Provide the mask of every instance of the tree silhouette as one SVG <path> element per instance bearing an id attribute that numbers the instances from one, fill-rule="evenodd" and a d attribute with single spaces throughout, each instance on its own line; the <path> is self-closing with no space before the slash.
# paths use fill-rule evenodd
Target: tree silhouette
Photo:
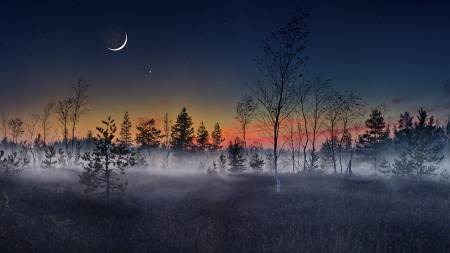
<path id="1" fill-rule="evenodd" d="M 72 125 L 71 134 L 72 132 L 71 141 L 71 153 L 74 153 L 75 135 L 76 127 L 78 124 L 82 115 L 87 114 L 88 111 L 87 104 L 89 96 L 87 94 L 91 85 L 86 81 L 84 77 L 78 77 L 77 82 L 71 86 L 72 100 L 73 104 L 72 105 L 70 118 Z"/>
<path id="2" fill-rule="evenodd" d="M 419 182 L 431 176 L 436 176 L 435 171 L 439 168 L 432 163 L 438 164 L 443 160 L 444 156 L 439 154 L 444 146 L 438 141 L 440 136 L 433 117 L 428 118 L 426 112 L 421 108 L 417 117 L 419 121 L 414 126 L 412 130 L 406 134 L 407 142 L 406 151 L 402 153 L 399 160 L 395 160 L 393 172 L 396 175 L 406 176 L 410 178 L 414 178 L 419 180 Z"/>
<path id="3" fill-rule="evenodd" d="M 259 61 L 258 66 L 259 70 L 252 83 L 249 88 L 252 92 L 252 96 L 258 102 L 257 117 L 258 124 L 265 136 L 273 144 L 274 168 L 277 188 L 277 192 L 280 192 L 280 178 L 277 163 L 279 155 L 280 137 L 280 127 L 294 110 L 298 103 L 295 93 L 295 88 L 298 84 L 298 80 L 301 75 L 301 68 L 307 58 L 301 55 L 306 46 L 306 38 L 309 33 L 304 19 L 309 16 L 307 12 L 302 12 L 302 8 L 298 6 L 291 21 L 284 27 L 279 30 L 277 34 L 271 32 L 271 36 L 264 40 L 262 49 L 263 55 L 263 59 Z"/>
<path id="4" fill-rule="evenodd" d="M 170 140 L 169 131 L 171 127 L 171 120 L 170 122 L 168 113 L 165 113 L 163 119 L 163 132 L 164 132 L 163 136 L 165 139 L 163 145 L 166 152 L 163 158 L 163 162 L 162 166 L 164 169 L 168 168 L 169 164 L 169 160 L 170 144 Z"/>
<path id="5" fill-rule="evenodd" d="M 197 130 L 196 138 L 197 150 L 201 152 L 204 152 L 209 150 L 210 147 L 209 138 L 210 140 L 209 133 L 203 123 L 204 122 L 201 122 Z"/>
<path id="6" fill-rule="evenodd" d="M 193 123 L 191 118 L 186 111 L 186 108 L 182 108 L 181 112 L 177 117 L 176 123 L 172 125 L 171 130 L 171 138 L 170 142 L 172 151 L 174 152 L 174 156 L 179 159 L 181 165 L 182 160 L 186 158 L 187 152 L 193 149 L 194 145 L 193 143 L 194 137 L 194 128 L 192 127 Z"/>
<path id="7" fill-rule="evenodd" d="M 408 133 L 412 130 L 413 126 L 412 120 L 413 118 L 414 117 L 410 116 L 409 112 L 406 111 L 404 114 L 400 114 L 400 118 L 398 121 L 398 127 L 394 127 L 394 144 L 396 149 L 399 150 L 403 150 L 406 146 L 406 137 Z"/>
<path id="8" fill-rule="evenodd" d="M 373 165 L 376 172 L 377 168 L 377 158 L 382 141 L 386 139 L 385 128 L 385 124 L 383 116 L 381 112 L 378 107 L 372 109 L 372 112 L 368 119 L 366 120 L 365 125 L 370 130 L 365 131 L 365 133 L 359 136 L 358 146 L 361 154 L 366 155 L 373 157 Z"/>
<path id="9" fill-rule="evenodd" d="M 128 183 L 119 183 L 120 179 L 117 175 L 116 171 L 124 175 L 124 168 L 129 165 L 133 166 L 135 153 L 129 150 L 122 144 L 117 145 L 111 141 L 115 138 L 116 127 L 114 121 L 109 116 L 106 121 L 102 121 L 106 128 L 99 127 L 95 128 L 101 133 L 98 134 L 95 143 L 95 147 L 93 153 L 87 152 L 81 158 L 88 163 L 83 166 L 84 171 L 79 175 L 80 183 L 86 185 L 85 193 L 90 193 L 100 189 L 106 193 L 106 198 L 108 205 L 110 202 L 112 192 L 119 191 L 124 191 Z"/>
<path id="10" fill-rule="evenodd" d="M 2 131 L 3 135 L 3 139 L 7 138 L 7 128 L 8 130 L 7 124 L 8 120 L 4 112 L 3 111 L 0 115 L 0 128 Z"/>
<path id="11" fill-rule="evenodd" d="M 122 125 L 121 123 L 120 138 L 118 138 L 118 142 L 119 142 L 127 147 L 131 146 L 132 142 L 132 137 L 131 130 L 132 126 L 127 110 L 126 113 L 124 115 L 124 119 Z"/>
<path id="12" fill-rule="evenodd" d="M 44 146 L 46 146 L 48 142 L 48 137 L 51 130 L 52 129 L 51 118 L 52 111 L 55 105 L 51 102 L 52 103 L 49 103 L 43 108 L 41 117 L 40 118 L 40 126 L 42 133 L 42 135 Z"/>
<path id="13" fill-rule="evenodd" d="M 15 153 L 15 146 L 18 142 L 18 140 L 22 135 L 24 132 L 23 125 L 23 121 L 18 117 L 14 117 L 16 118 L 9 119 L 8 122 L 8 128 L 9 128 L 12 139 L 12 153 Z"/>
<path id="14" fill-rule="evenodd" d="M 226 139 L 222 137 L 222 131 L 219 125 L 219 123 L 217 123 L 214 125 L 214 129 L 211 134 L 212 143 L 211 144 L 211 151 L 215 151 L 215 152 L 219 151 L 224 147 L 220 144 Z"/>
<path id="15" fill-rule="evenodd" d="M 34 140 L 33 138 L 34 136 L 37 123 L 39 122 L 40 116 L 39 114 L 31 114 L 30 112 L 29 117 L 29 121 L 25 123 L 25 125 L 27 132 L 27 139 L 29 151 L 31 152 L 33 159 L 33 164 L 36 165 L 35 152 L 34 154 L 33 148 Z"/>
<path id="16" fill-rule="evenodd" d="M 243 95 L 240 102 L 239 100 L 236 107 L 236 115 L 233 117 L 239 122 L 240 126 L 239 125 L 238 130 L 242 133 L 243 137 L 244 149 L 246 149 L 247 148 L 246 143 L 246 135 L 248 126 L 256 116 L 255 111 L 257 107 L 256 103 L 251 96 L 249 96 Z"/>
<path id="17" fill-rule="evenodd" d="M 74 102 L 72 98 L 69 98 L 62 100 L 57 103 L 54 109 L 55 114 L 61 129 L 63 137 L 63 141 L 65 145 L 65 150 L 68 155 L 69 153 L 69 129 L 71 121 L 73 106 L 74 106 Z"/>
<path id="18" fill-rule="evenodd" d="M 304 134 L 300 134 L 300 139 L 304 157 L 303 166 L 303 172 L 314 172 L 317 167 L 318 156 L 316 153 L 317 148 L 316 147 L 318 137 L 324 130 L 328 104 L 333 91 L 332 88 L 333 86 L 330 79 L 325 79 L 318 74 L 314 79 L 310 80 L 304 81 L 300 85 L 296 87 L 296 96 L 299 105 L 298 112 L 302 120 L 301 124 L 301 128 Z M 307 148 L 310 147 L 310 152 L 309 163 L 308 165 Z"/>
<path id="19" fill-rule="evenodd" d="M 149 154 L 150 161 L 153 161 L 152 153 L 151 153 L 153 149 L 159 147 L 162 138 L 161 131 L 155 127 L 155 121 L 152 117 L 150 120 L 143 120 L 141 119 L 140 123 L 135 128 L 139 131 L 136 135 L 136 143 L 140 144 L 141 146 L 140 148 L 148 151 L 148 156 Z"/>
<path id="20" fill-rule="evenodd" d="M 228 170 L 233 174 L 237 173 L 242 172 L 245 170 L 245 160 L 246 160 L 243 156 L 243 144 L 241 140 L 237 137 L 236 138 L 232 144 L 231 140 L 228 147 L 228 159 L 230 168 Z"/>
<path id="21" fill-rule="evenodd" d="M 45 169 L 49 169 L 50 171 L 55 167 L 53 166 L 57 163 L 56 156 L 56 148 L 55 150 L 54 146 L 46 146 L 44 149 L 45 154 L 45 158 L 42 162 L 41 167 Z M 55 160 L 52 159 L 56 158 L 55 159 Z"/>

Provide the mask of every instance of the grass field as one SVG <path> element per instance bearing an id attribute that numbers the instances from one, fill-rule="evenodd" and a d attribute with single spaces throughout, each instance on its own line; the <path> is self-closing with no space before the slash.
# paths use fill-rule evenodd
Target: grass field
<path id="1" fill-rule="evenodd" d="M 99 196 L 85 196 L 75 173 L 56 171 L 40 177 L 24 170 L 19 178 L 0 180 L 1 199 L 0 220 L 0 252 L 450 252 L 450 187 L 436 182 L 427 182 L 420 184 L 412 182 L 397 182 L 366 177 L 337 177 L 330 175 L 282 174 L 282 194 L 275 194 L 275 178 L 268 174 L 251 174 L 216 176 L 189 174 L 179 176 L 134 172 L 125 174 L 124 179 L 130 183 L 125 193 L 116 197 L 108 207 Z M 55 179 L 64 175 L 63 179 Z"/>

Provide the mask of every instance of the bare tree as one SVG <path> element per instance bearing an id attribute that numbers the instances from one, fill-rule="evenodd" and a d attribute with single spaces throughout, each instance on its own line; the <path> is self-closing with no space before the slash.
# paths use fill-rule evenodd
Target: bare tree
<path id="1" fill-rule="evenodd" d="M 286 120 L 287 123 L 283 126 L 285 133 L 285 138 L 290 150 L 290 154 L 289 155 L 286 151 L 287 162 L 286 160 L 286 166 L 291 165 L 292 165 L 292 172 L 295 173 L 298 168 L 298 159 L 296 159 L 296 152 L 300 150 L 300 146 L 299 146 L 301 134 L 301 127 L 299 123 L 298 115 L 294 113 L 290 115 L 289 116 Z"/>
<path id="2" fill-rule="evenodd" d="M 34 114 L 30 113 L 29 116 L 29 121 L 26 122 L 25 125 L 27 132 L 27 139 L 29 148 L 33 158 L 33 164 L 36 165 L 35 152 L 34 154 L 33 147 L 34 141 L 33 139 L 36 127 L 40 119 L 40 115 L 38 114 Z"/>
<path id="3" fill-rule="evenodd" d="M 241 132 L 243 136 L 244 149 L 246 149 L 246 135 L 248 126 L 256 116 L 255 111 L 257 107 L 257 103 L 255 102 L 251 96 L 244 95 L 241 99 L 242 100 L 237 103 L 236 110 L 236 115 L 233 117 L 239 122 L 240 126 L 238 128 L 239 132 Z"/>
<path id="4" fill-rule="evenodd" d="M 170 137 L 169 132 L 171 127 L 171 123 L 173 123 L 169 120 L 169 116 L 168 113 L 165 113 L 163 117 L 163 137 L 165 138 L 164 142 L 165 154 L 163 160 L 163 165 L 162 165 L 164 169 L 167 169 L 169 165 L 170 144 Z"/>
<path id="5" fill-rule="evenodd" d="M 44 146 L 46 146 L 48 141 L 48 137 L 52 128 L 51 119 L 51 117 L 52 111 L 54 107 L 54 103 L 53 102 L 49 102 L 43 109 L 42 114 L 40 118 L 40 126 L 42 133 L 43 140 Z"/>
<path id="6" fill-rule="evenodd" d="M 75 142 L 75 131 L 78 124 L 82 115 L 87 114 L 88 110 L 87 105 L 89 96 L 87 94 L 91 85 L 86 81 L 84 77 L 78 77 L 77 83 L 71 86 L 72 100 L 72 109 L 70 118 L 72 126 L 71 127 L 71 153 L 73 153 L 74 146 Z"/>
<path id="7" fill-rule="evenodd" d="M 317 140 L 324 130 L 324 121 L 327 110 L 327 106 L 328 100 L 332 91 L 332 84 L 330 79 L 325 80 L 319 75 L 312 80 L 308 81 L 309 84 L 306 86 L 308 91 L 307 95 L 300 100 L 298 94 L 297 97 L 299 100 L 299 111 L 302 121 L 302 127 L 304 134 L 302 137 L 302 144 L 304 156 L 304 164 L 303 171 L 316 171 L 318 157 L 316 153 L 316 144 Z M 306 149 L 310 146 L 310 160 L 308 165 L 307 158 L 307 153 Z"/>
<path id="8" fill-rule="evenodd" d="M 307 12 L 302 12 L 302 8 L 298 6 L 291 21 L 285 27 L 280 29 L 277 34 L 272 33 L 271 36 L 265 39 L 262 49 L 264 57 L 258 64 L 259 72 L 252 83 L 249 87 L 258 103 L 257 112 L 257 120 L 265 138 L 269 140 L 273 146 L 273 155 L 274 173 L 276 178 L 277 192 L 280 193 L 280 178 L 277 165 L 281 138 L 281 126 L 285 120 L 289 117 L 296 107 L 298 102 L 296 98 L 295 89 L 301 76 L 301 68 L 307 58 L 301 55 L 306 46 L 306 38 L 309 33 L 304 19 L 309 16 Z"/>
<path id="9" fill-rule="evenodd" d="M 69 156 L 69 129 L 71 121 L 73 106 L 74 106 L 74 102 L 72 98 L 68 98 L 63 100 L 62 100 L 57 103 L 54 109 L 55 114 L 59 124 L 62 131 L 63 139 L 65 146 L 66 152 Z"/>
<path id="10" fill-rule="evenodd" d="M 9 121 L 8 122 L 8 128 L 9 128 L 12 139 L 12 151 L 13 155 L 15 151 L 15 146 L 18 142 L 18 140 L 22 135 L 24 133 L 23 126 L 23 121 L 18 117 L 7 120 Z"/>
<path id="11" fill-rule="evenodd" d="M 343 108 L 344 102 L 343 96 L 338 91 L 334 91 L 328 97 L 328 104 L 324 119 L 327 133 L 328 131 L 327 142 L 327 146 L 332 159 L 334 174 L 337 174 L 336 149 L 338 143 L 337 139 L 340 132 L 338 128 L 340 121 Z"/>
<path id="12" fill-rule="evenodd" d="M 6 116 L 4 112 L 2 112 L 0 116 L 0 127 L 3 133 L 3 139 L 7 138 L 7 130 L 8 128 L 7 123 L 8 121 Z"/>
<path id="13" fill-rule="evenodd" d="M 341 174 L 343 173 L 342 156 L 343 151 L 349 149 L 346 147 L 350 146 L 350 156 L 352 156 L 353 149 L 352 144 L 352 139 L 351 135 L 349 131 L 350 128 L 357 128 L 360 123 L 363 116 L 362 110 L 364 106 L 361 96 L 355 89 L 348 91 L 346 90 L 342 95 L 342 99 L 343 101 L 340 119 L 341 123 L 341 135 L 337 146 L 339 155 L 339 161 Z M 347 166 L 347 171 L 351 174 L 351 166 Z M 357 140 L 356 136 L 354 139 Z"/>

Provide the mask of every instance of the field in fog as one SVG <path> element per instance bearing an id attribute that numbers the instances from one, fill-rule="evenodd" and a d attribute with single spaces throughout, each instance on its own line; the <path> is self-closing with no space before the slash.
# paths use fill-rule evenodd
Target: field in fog
<path id="1" fill-rule="evenodd" d="M 0 249 L 10 252 L 33 252 L 37 251 L 56 252 L 226 252 L 449 252 L 450 217 L 449 186 L 433 182 L 414 183 L 389 181 L 366 177 L 339 177 L 315 174 L 282 174 L 282 194 L 276 194 L 274 179 L 271 174 L 211 175 L 202 174 L 168 175 L 136 171 L 127 173 L 122 177 L 130 183 L 126 192 L 114 198 L 110 207 L 96 196 L 85 196 L 74 172 L 66 171 L 34 173 L 30 171 L 14 179 L 1 179 Z"/>

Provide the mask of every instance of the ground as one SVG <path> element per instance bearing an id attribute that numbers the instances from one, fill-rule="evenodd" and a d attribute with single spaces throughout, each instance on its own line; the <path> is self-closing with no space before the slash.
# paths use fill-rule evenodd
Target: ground
<path id="1" fill-rule="evenodd" d="M 0 223 L 0 247 L 5 252 L 32 252 L 36 251 L 55 252 L 258 252 L 450 252 L 450 217 L 449 186 L 433 182 L 418 183 L 387 180 L 376 177 L 338 177 L 331 175 L 281 174 L 282 194 L 275 194 L 275 179 L 272 174 L 213 175 L 199 174 L 169 175 L 152 173 L 141 170 L 131 170 L 122 177 L 130 185 L 125 193 L 117 196 L 109 207 L 103 200 L 102 195 L 84 196 L 82 186 L 77 181 L 77 173 L 69 171 L 39 172 L 25 171 L 14 178 L 1 178 L 0 183 L 1 196 Z"/>

